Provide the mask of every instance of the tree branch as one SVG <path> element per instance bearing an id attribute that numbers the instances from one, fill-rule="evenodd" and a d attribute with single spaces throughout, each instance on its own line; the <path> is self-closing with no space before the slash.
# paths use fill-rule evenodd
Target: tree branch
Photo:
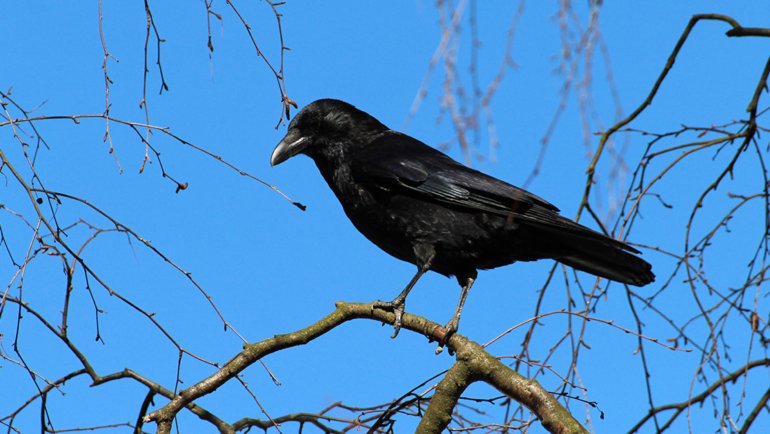
<path id="1" fill-rule="evenodd" d="M 590 210 L 590 205 L 588 201 L 592 187 L 595 183 L 594 175 L 599 161 L 610 137 L 615 133 L 638 117 L 652 102 L 666 77 L 673 67 L 679 53 L 695 25 L 702 20 L 714 20 L 726 22 L 734 28 L 725 33 L 729 36 L 770 36 L 770 29 L 752 28 L 741 27 L 739 23 L 729 16 L 718 14 L 697 14 L 692 16 L 671 53 L 664 67 L 644 101 L 629 115 L 601 134 L 600 140 L 596 151 L 586 171 L 587 177 L 583 197 L 576 218 L 579 219 L 584 209 Z"/>
<path id="2" fill-rule="evenodd" d="M 544 427 L 553 433 L 583 433 L 587 432 L 552 395 L 540 386 L 538 382 L 524 377 L 503 364 L 487 352 L 478 344 L 456 333 L 449 340 L 447 347 L 456 353 L 458 362 L 441 382 L 441 387 L 434 395 L 426 415 L 431 417 L 425 423 L 432 427 L 424 432 L 439 432 L 451 421 L 451 412 L 464 389 L 461 385 L 477 381 L 484 381 L 532 410 L 542 422 Z M 225 364 L 220 370 L 190 387 L 179 392 L 169 403 L 145 417 L 144 421 L 158 423 L 158 433 L 170 433 L 171 424 L 177 413 L 199 398 L 213 392 L 257 361 L 268 355 L 288 348 L 306 344 L 348 321 L 356 319 L 370 319 L 390 324 L 394 322 L 394 314 L 375 308 L 373 303 L 353 303 L 337 302 L 335 311 L 319 321 L 303 329 L 288 334 L 278 335 L 260 342 L 246 345 L 242 351 Z M 410 314 L 404 314 L 401 328 L 425 335 L 432 341 L 442 341 L 446 332 L 443 327 L 422 317 Z"/>

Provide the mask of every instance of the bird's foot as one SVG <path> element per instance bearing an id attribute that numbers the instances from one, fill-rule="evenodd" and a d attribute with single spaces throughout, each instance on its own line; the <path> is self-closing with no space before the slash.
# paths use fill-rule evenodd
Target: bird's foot
<path id="1" fill-rule="evenodd" d="M 457 332 L 459 325 L 459 320 L 457 317 L 453 317 L 444 327 L 444 334 L 443 338 L 439 342 L 439 344 L 435 351 L 436 356 L 441 353 L 451 337 Z M 454 353 L 450 347 L 449 352 L 450 356 Z"/>
<path id="2" fill-rule="evenodd" d="M 402 319 L 404 312 L 405 304 L 404 300 L 399 300 L 397 297 L 395 300 L 388 302 L 378 300 L 373 303 L 373 308 L 380 309 L 393 312 L 395 316 L 394 324 L 394 332 L 391 338 L 396 338 L 401 328 Z"/>

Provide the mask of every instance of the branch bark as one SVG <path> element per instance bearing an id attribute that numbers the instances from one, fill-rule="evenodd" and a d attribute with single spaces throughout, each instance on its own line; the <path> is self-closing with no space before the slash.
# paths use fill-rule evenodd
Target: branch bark
<path id="1" fill-rule="evenodd" d="M 452 412 L 460 396 L 467 386 L 476 381 L 483 381 L 531 409 L 542 422 L 544 427 L 552 433 L 588 433 L 552 395 L 536 381 L 522 376 L 499 361 L 476 343 L 455 333 L 446 346 L 456 354 L 457 361 L 441 382 L 418 429 L 420 433 L 441 432 L 451 421 Z M 332 313 L 306 328 L 288 334 L 278 335 L 260 342 L 245 345 L 243 350 L 224 365 L 220 370 L 190 387 L 179 392 L 169 403 L 145 417 L 144 422 L 156 422 L 157 432 L 163 434 L 169 433 L 176 414 L 199 398 L 213 392 L 254 363 L 270 354 L 292 347 L 306 344 L 348 321 L 356 319 L 368 319 L 393 324 L 394 314 L 375 308 L 372 303 L 351 303 L 339 302 Z M 402 329 L 419 333 L 434 341 L 443 340 L 445 333 L 444 327 L 417 315 L 403 314 Z"/>

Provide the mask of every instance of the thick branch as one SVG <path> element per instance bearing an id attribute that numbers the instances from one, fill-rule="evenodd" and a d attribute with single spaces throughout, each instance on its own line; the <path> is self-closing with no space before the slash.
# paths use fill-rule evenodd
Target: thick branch
<path id="1" fill-rule="evenodd" d="M 229 361 L 218 371 L 205 379 L 187 389 L 182 390 L 175 398 L 165 406 L 151 413 L 145 418 L 145 422 L 154 421 L 160 426 L 158 432 L 168 432 L 162 428 L 171 426 L 165 423 L 171 421 L 179 411 L 190 403 L 201 397 L 214 391 L 255 362 L 268 355 L 291 347 L 303 345 L 328 332 L 341 324 L 356 318 L 366 318 L 389 323 L 394 323 L 394 314 L 378 309 L 374 309 L 373 304 L 350 304 L 340 302 L 331 314 L 317 322 L 301 330 L 288 334 L 278 335 L 260 342 L 244 346 L 244 350 Z M 421 317 L 405 314 L 403 318 L 402 327 L 425 335 L 435 340 L 443 337 L 443 330 L 440 326 Z"/>
<path id="2" fill-rule="evenodd" d="M 531 409 L 543 423 L 544 427 L 553 433 L 583 433 L 587 432 L 552 395 L 533 380 L 527 379 L 503 364 L 477 344 L 460 335 L 454 334 L 446 345 L 457 354 L 458 366 L 452 369 L 443 383 L 442 388 L 432 398 L 437 401 L 428 412 L 432 420 L 448 421 L 455 403 L 464 389 L 462 385 L 477 381 L 484 381 Z M 187 389 L 181 391 L 168 404 L 145 417 L 144 422 L 157 422 L 159 433 L 169 433 L 171 422 L 179 411 L 201 397 L 213 392 L 255 362 L 270 354 L 292 347 L 306 344 L 348 321 L 355 319 L 369 319 L 391 324 L 395 321 L 392 313 L 374 308 L 373 304 L 347 303 L 339 302 L 334 312 L 319 321 L 299 331 L 273 337 L 257 343 L 246 345 L 243 351 L 230 360 L 217 372 Z M 425 335 L 432 340 L 438 341 L 443 339 L 445 334 L 443 327 L 422 317 L 404 313 L 401 328 Z M 441 432 L 429 430 L 423 432 Z"/>
<path id="3" fill-rule="evenodd" d="M 478 344 L 462 336 L 458 336 L 457 351 L 457 359 L 466 359 L 479 379 L 489 384 L 508 396 L 525 405 L 537 415 L 546 429 L 552 433 L 587 433 L 588 431 L 577 422 L 565 408 L 547 391 L 535 380 L 527 378 L 510 368 L 488 353 Z"/>
<path id="4" fill-rule="evenodd" d="M 472 371 L 467 363 L 458 360 L 439 383 L 427 409 L 419 424 L 416 432 L 421 434 L 434 433 L 442 433 L 450 423 L 453 410 L 456 406 L 460 397 L 465 390 L 475 379 Z"/>

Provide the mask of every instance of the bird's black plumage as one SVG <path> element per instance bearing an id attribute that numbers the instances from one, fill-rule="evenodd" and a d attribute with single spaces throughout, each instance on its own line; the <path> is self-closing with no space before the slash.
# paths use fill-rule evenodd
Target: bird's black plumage
<path id="1" fill-rule="evenodd" d="M 447 329 L 456 328 L 464 298 L 479 269 L 489 269 L 516 262 L 550 258 L 586 272 L 620 282 L 638 286 L 646 285 L 655 279 L 649 264 L 633 254 L 639 252 L 625 243 L 610 238 L 559 215 L 556 207 L 536 195 L 461 164 L 435 149 L 409 136 L 391 130 L 370 115 L 342 101 L 323 98 L 304 107 L 291 122 L 286 136 L 275 149 L 270 162 L 274 166 L 301 152 L 312 158 L 351 221 L 360 232 L 382 249 L 397 258 L 417 265 L 419 272 L 410 284 L 393 303 L 382 303 L 390 308 L 402 309 L 406 294 L 425 271 L 432 270 L 447 276 L 456 276 L 463 290 L 460 306 Z"/>

